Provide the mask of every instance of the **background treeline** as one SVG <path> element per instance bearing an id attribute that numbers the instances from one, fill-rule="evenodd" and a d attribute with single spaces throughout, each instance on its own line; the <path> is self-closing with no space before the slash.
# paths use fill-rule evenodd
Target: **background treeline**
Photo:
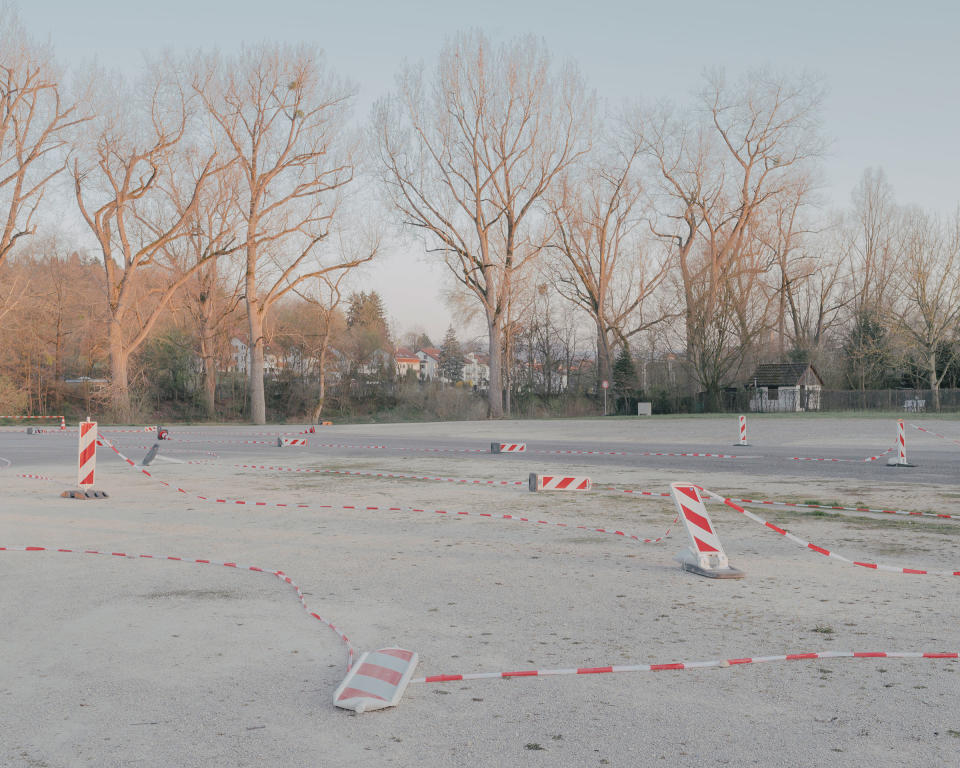
<path id="1" fill-rule="evenodd" d="M 674 105 L 600 104 L 573 62 L 556 63 L 538 38 L 523 37 L 496 44 L 476 31 L 451 36 L 435 63 L 405 68 L 368 117 L 351 114 L 357 91 L 311 46 L 262 44 L 228 55 L 207 51 L 149 59 L 135 79 L 100 71 L 62 72 L 50 48 L 36 42 L 5 6 L 0 24 L 0 414 L 98 411 L 120 420 L 167 418 L 319 419 L 323 414 L 461 417 L 597 412 L 601 380 L 611 381 L 612 404 L 628 411 L 637 396 L 664 410 L 716 410 L 730 388 L 743 387 L 757 362 L 810 361 L 832 389 L 867 390 L 912 387 L 928 390 L 933 409 L 960 378 L 960 217 L 952 200 L 935 212 L 898 204 L 881 170 L 866 170 L 845 211 L 827 210 L 817 194 L 825 145 L 820 82 L 754 70 L 735 82 L 716 72 L 705 76 L 697 96 Z M 446 262 L 455 281 L 446 299 L 458 329 L 443 339 L 445 375 L 430 382 L 397 371 L 394 352 L 432 347 L 431 340 L 390 328 L 379 296 L 364 285 L 388 237 Z M 461 354 L 482 355 L 489 386 L 455 376 Z"/>

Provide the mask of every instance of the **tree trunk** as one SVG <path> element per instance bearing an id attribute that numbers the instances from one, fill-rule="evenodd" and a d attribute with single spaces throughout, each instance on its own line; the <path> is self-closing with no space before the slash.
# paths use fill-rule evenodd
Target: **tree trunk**
<path id="1" fill-rule="evenodd" d="M 608 336 L 607 331 L 602 322 L 597 321 L 597 334 L 598 388 L 601 386 L 602 381 L 610 381 L 612 378 L 611 348 Z"/>
<path id="2" fill-rule="evenodd" d="M 128 364 L 129 352 L 124 348 L 122 328 L 119 321 L 115 318 L 111 318 L 109 322 L 109 332 L 108 336 L 111 378 L 111 402 L 114 412 L 113 416 L 121 423 L 130 423 L 132 419 L 128 380 Z"/>
<path id="3" fill-rule="evenodd" d="M 501 330 L 498 317 L 491 317 L 489 312 L 487 319 L 489 343 L 488 347 L 490 366 L 490 377 L 488 389 L 488 419 L 499 419 L 503 417 L 503 382 L 501 360 Z"/>
<path id="4" fill-rule="evenodd" d="M 216 362 L 214 352 L 214 340 L 213 333 L 207 328 L 205 322 L 205 327 L 201 329 L 200 348 L 204 371 L 204 391 L 203 400 L 204 410 L 208 419 L 215 420 L 216 416 L 215 400 L 216 394 Z"/>
<path id="5" fill-rule="evenodd" d="M 316 424 L 319 423 L 324 405 L 325 397 L 325 369 L 327 350 L 327 336 L 325 338 L 321 348 L 319 359 L 319 396 L 318 401 L 312 413 L 312 423 Z"/>
<path id="6" fill-rule="evenodd" d="M 938 383 L 936 364 L 936 348 L 929 353 L 929 379 L 933 402 L 932 404 L 933 408 L 936 412 L 940 412 L 940 393 Z"/>
<path id="7" fill-rule="evenodd" d="M 248 296 L 248 311 L 250 338 L 249 345 L 249 378 L 250 400 L 250 421 L 256 425 L 265 425 L 264 363 L 265 354 L 263 332 L 263 319 L 260 313 L 259 303 L 254 299 L 252 303 Z"/>

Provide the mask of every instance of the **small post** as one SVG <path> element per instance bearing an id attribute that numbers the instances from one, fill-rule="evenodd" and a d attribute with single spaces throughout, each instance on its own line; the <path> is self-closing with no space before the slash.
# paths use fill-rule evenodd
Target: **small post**
<path id="1" fill-rule="evenodd" d="M 749 445 L 747 441 L 746 424 L 746 415 L 739 415 L 738 420 L 738 441 L 732 445 L 737 446 L 745 446 Z"/>
<path id="2" fill-rule="evenodd" d="M 887 462 L 887 466 L 894 467 L 914 467 L 915 465 L 911 464 L 907 461 L 905 443 L 905 431 L 903 419 L 898 419 L 897 442 L 897 457 L 891 457 Z"/>

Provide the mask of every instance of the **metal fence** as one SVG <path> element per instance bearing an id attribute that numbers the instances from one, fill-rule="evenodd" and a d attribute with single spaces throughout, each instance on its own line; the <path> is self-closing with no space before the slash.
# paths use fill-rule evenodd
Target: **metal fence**
<path id="1" fill-rule="evenodd" d="M 887 389 L 883 390 L 848 391 L 825 390 L 821 392 L 821 411 L 859 411 L 880 410 L 914 412 L 924 412 L 935 411 L 933 392 L 928 389 Z M 960 412 L 960 389 L 940 389 L 939 394 L 941 412 Z"/>
<path id="2" fill-rule="evenodd" d="M 729 413 L 814 411 L 827 412 L 860 411 L 890 411 L 910 413 L 936 412 L 932 390 L 927 389 L 838 390 L 809 390 L 801 394 L 794 391 L 780 391 L 778 399 L 771 401 L 762 396 L 758 398 L 752 391 L 730 389 L 723 393 L 722 409 Z M 960 389 L 940 389 L 940 413 L 960 413 Z"/>

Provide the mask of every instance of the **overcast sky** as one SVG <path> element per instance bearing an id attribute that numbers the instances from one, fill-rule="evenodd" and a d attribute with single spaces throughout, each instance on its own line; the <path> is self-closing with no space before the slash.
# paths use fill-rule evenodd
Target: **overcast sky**
<path id="1" fill-rule="evenodd" d="M 544 38 L 557 59 L 574 58 L 599 95 L 614 102 L 627 98 L 650 102 L 665 98 L 684 103 L 699 86 L 704 69 L 722 67 L 732 76 L 761 65 L 789 74 L 806 69 L 822 75 L 828 88 L 824 117 L 825 134 L 833 141 L 825 164 L 825 199 L 835 207 L 847 206 L 851 189 L 866 166 L 883 166 L 899 200 L 948 213 L 960 202 L 960 4 L 955 0 L 846 2 L 824 1 L 687 0 L 683 2 L 495 0 L 471 3 L 433 0 L 370 2 L 363 0 L 168 0 L 161 2 L 138 0 L 22 0 L 20 15 L 34 37 L 51 40 L 61 61 L 69 64 L 96 56 L 102 64 L 135 73 L 145 50 L 215 48 L 231 51 L 244 41 L 313 42 L 324 48 L 333 67 L 359 85 L 357 116 L 365 119 L 374 100 L 392 87 L 394 72 L 403 59 L 433 61 L 447 34 L 477 26 L 497 40 L 531 32 Z M 451 319 L 439 293 L 451 278 L 439 267 L 431 266 L 415 245 L 394 251 L 365 277 L 366 287 L 379 290 L 399 332 L 420 323 L 433 337 L 440 337 Z"/>

